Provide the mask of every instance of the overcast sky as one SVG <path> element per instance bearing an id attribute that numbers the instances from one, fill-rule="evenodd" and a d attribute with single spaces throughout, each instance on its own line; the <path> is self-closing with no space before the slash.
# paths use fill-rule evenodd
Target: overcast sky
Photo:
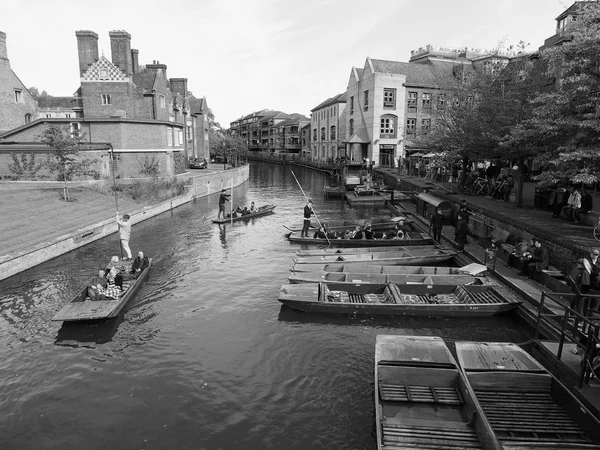
<path id="1" fill-rule="evenodd" d="M 502 41 L 506 46 L 523 40 L 531 44 L 527 50 L 536 50 L 554 31 L 556 17 L 574 2 L 559 0 L 275 0 L 105 0 L 101 2 L 65 0 L 6 0 L 0 2 L 0 30 L 7 33 L 8 54 L 12 68 L 27 87 L 34 86 L 55 96 L 69 96 L 79 87 L 76 30 L 91 30 L 99 34 L 99 50 L 110 60 L 109 30 L 124 30 L 132 34 L 131 46 L 139 50 L 139 63 L 144 64 L 157 60 L 168 66 L 167 75 L 172 78 L 188 77 L 188 88 L 197 96 L 205 96 L 218 121 L 226 128 L 236 118 L 265 108 L 310 115 L 310 110 L 329 97 L 345 91 L 352 66 L 363 67 L 366 57 L 408 62 L 410 51 L 428 44 L 447 47 L 496 48 Z"/>

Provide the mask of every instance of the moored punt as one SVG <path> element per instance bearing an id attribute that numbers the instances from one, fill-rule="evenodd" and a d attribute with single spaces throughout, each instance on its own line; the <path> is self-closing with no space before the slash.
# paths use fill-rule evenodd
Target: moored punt
<path id="1" fill-rule="evenodd" d="M 51 319 L 54 321 L 81 321 L 106 319 L 115 317 L 135 295 L 143 283 L 148 277 L 153 258 L 149 258 L 149 265 L 137 278 L 123 281 L 123 291 L 119 299 L 91 300 L 86 300 L 87 294 L 87 287 L 84 288 Z M 128 270 L 130 269 L 130 262 L 127 266 Z"/>
<path id="2" fill-rule="evenodd" d="M 352 254 L 373 253 L 396 251 L 402 252 L 403 251 L 413 251 L 415 247 L 407 247 L 398 245 L 400 246 L 380 247 L 359 247 L 337 248 L 312 249 L 310 250 L 297 250 L 295 255 L 302 256 L 320 256 L 336 254 Z M 449 250 L 452 248 L 442 245 L 433 244 L 429 245 L 420 245 L 417 250 Z"/>
<path id="3" fill-rule="evenodd" d="M 398 245 L 407 246 L 429 244 L 433 244 L 433 238 L 426 233 L 420 232 L 407 232 L 404 239 L 347 239 L 343 238 L 331 239 L 308 237 L 302 237 L 300 231 L 295 231 L 288 234 L 288 239 L 293 243 L 317 245 L 331 245 L 337 247 L 375 247 L 398 246 Z"/>
<path id="4" fill-rule="evenodd" d="M 463 268 L 434 266 L 402 265 L 395 265 L 391 266 L 371 264 L 351 264 L 347 265 L 331 264 L 295 264 L 290 271 L 295 272 L 325 272 L 354 273 L 411 275 L 420 275 L 424 274 L 431 275 L 464 275 L 468 274 L 473 275 L 484 274 L 487 268 L 483 264 L 478 272 L 466 272 Z"/>
<path id="5" fill-rule="evenodd" d="M 470 285 L 495 284 L 491 280 L 485 277 L 479 277 L 468 275 L 429 275 L 419 274 L 413 275 L 391 274 L 355 273 L 335 272 L 294 272 L 288 277 L 289 283 L 306 283 L 329 282 L 356 284 L 383 284 L 387 283 L 400 284 L 420 284 L 431 285 L 436 284 L 455 285 L 472 284 Z"/>
<path id="6" fill-rule="evenodd" d="M 573 395 L 539 363 L 517 345 L 510 343 L 492 343 L 456 342 L 456 348 L 459 362 L 493 430 L 505 449 L 516 450 L 561 449 L 600 449 L 600 423 L 580 401 Z"/>
<path id="7" fill-rule="evenodd" d="M 401 215 L 393 218 L 376 218 L 369 220 L 367 219 L 358 221 L 344 220 L 320 221 L 321 225 L 325 226 L 327 230 L 339 232 L 343 232 L 347 230 L 353 230 L 357 226 L 364 227 L 367 223 L 371 224 L 371 228 L 375 231 L 385 231 L 394 228 L 398 221 L 400 219 L 404 220 L 406 225 L 411 225 L 414 223 L 414 219 L 406 215 Z M 302 226 L 289 226 L 291 227 L 286 227 L 288 230 L 301 232 Z M 311 228 L 315 230 L 319 228 L 319 224 L 315 222 L 311 222 Z"/>
<path id="8" fill-rule="evenodd" d="M 313 313 L 352 314 L 379 315 L 461 317 L 498 315 L 515 308 L 522 302 L 503 287 L 486 285 L 433 285 L 411 284 L 398 285 L 390 283 L 384 284 L 376 284 L 321 282 L 317 283 L 288 284 L 281 287 L 278 300 L 285 305 L 301 311 Z"/>
<path id="9" fill-rule="evenodd" d="M 473 393 L 451 354 L 440 337 L 378 335 L 376 339 L 374 374 L 377 446 L 379 450 L 422 449 L 494 449 L 502 449 L 478 403 L 474 400 Z"/>
<path id="10" fill-rule="evenodd" d="M 415 265 L 434 264 L 448 261 L 457 255 L 456 251 L 448 249 L 446 250 L 430 249 L 420 250 L 417 248 L 413 250 L 388 252 L 373 252 L 361 254 L 345 254 L 343 255 L 331 254 L 320 256 L 306 256 L 294 258 L 295 265 L 304 264 L 314 264 L 318 263 L 332 265 L 370 264 L 383 265 Z"/>
<path id="11" fill-rule="evenodd" d="M 215 219 L 211 221 L 214 223 L 220 224 L 227 223 L 233 221 L 247 220 L 256 217 L 272 214 L 277 205 L 264 205 L 259 207 L 256 211 L 245 215 L 239 215 L 235 217 L 231 218 Z"/>

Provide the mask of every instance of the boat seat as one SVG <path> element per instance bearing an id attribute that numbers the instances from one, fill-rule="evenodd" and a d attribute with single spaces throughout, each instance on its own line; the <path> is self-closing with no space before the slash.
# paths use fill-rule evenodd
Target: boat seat
<path id="1" fill-rule="evenodd" d="M 382 400 L 402 402 L 432 403 L 458 405 L 461 405 L 463 402 L 459 392 L 455 387 L 416 386 L 411 386 L 405 385 L 384 383 L 380 382 L 379 387 Z"/>
<path id="2" fill-rule="evenodd" d="M 382 423 L 382 442 L 384 450 L 417 449 L 445 449 L 449 450 L 453 449 L 457 450 L 462 449 L 479 449 L 481 447 L 474 429 L 465 429 L 443 428 L 439 426 L 408 426 L 401 423 L 393 423 L 386 421 Z"/>

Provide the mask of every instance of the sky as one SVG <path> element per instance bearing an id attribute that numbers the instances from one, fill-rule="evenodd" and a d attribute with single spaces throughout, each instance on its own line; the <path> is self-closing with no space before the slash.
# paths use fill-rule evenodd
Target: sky
<path id="1" fill-rule="evenodd" d="M 27 87 L 33 86 L 54 96 L 71 96 L 79 86 L 77 45 L 75 30 L 90 30 L 99 34 L 99 53 L 110 59 L 109 30 L 124 30 L 131 34 L 131 47 L 139 50 L 139 64 L 146 64 L 156 60 L 167 65 L 168 78 L 188 78 L 188 89 L 197 97 L 205 96 L 217 122 L 226 129 L 234 119 L 264 109 L 310 115 L 310 110 L 327 99 L 345 91 L 352 67 L 363 67 L 367 57 L 397 61 L 409 61 L 411 51 L 426 45 L 491 49 L 515 45 L 522 41 L 529 43 L 527 50 L 534 51 L 555 32 L 555 18 L 572 4 L 572 0 L 300 0 L 143 0 L 105 0 L 101 2 L 81 0 L 8 0 L 0 2 L 0 31 L 7 33 L 8 56 L 13 70 Z"/>

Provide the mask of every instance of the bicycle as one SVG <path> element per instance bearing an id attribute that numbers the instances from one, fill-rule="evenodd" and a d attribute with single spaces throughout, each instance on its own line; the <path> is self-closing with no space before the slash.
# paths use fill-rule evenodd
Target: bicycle
<path id="1" fill-rule="evenodd" d="M 473 196 L 475 196 L 483 194 L 487 195 L 488 194 L 489 186 L 488 182 L 485 178 L 479 177 L 477 177 L 474 182 L 470 185 L 469 194 Z"/>

